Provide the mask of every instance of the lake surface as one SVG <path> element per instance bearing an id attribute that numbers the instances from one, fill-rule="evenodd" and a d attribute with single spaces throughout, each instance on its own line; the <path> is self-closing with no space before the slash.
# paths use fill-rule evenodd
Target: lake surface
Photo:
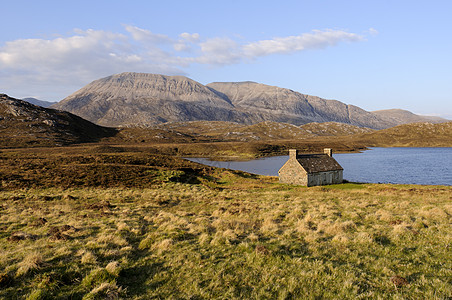
<path id="1" fill-rule="evenodd" d="M 344 179 L 354 182 L 385 183 L 412 184 L 437 185 L 452 185 L 452 148 L 373 148 L 362 153 L 333 154 L 333 157 L 341 164 L 344 169 Z M 251 173 L 262 175 L 278 176 L 278 170 L 287 160 L 289 156 L 277 156 L 248 161 L 214 161 L 204 158 L 186 158 L 192 161 L 212 166 L 245 171 Z"/>

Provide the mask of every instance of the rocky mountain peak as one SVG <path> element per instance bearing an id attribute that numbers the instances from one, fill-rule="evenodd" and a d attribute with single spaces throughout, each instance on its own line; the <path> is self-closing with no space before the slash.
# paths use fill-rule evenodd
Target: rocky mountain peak
<path id="1" fill-rule="evenodd" d="M 94 81 L 85 87 L 75 93 L 64 100 L 73 98 L 75 96 L 80 96 L 87 92 L 92 93 L 92 92 L 101 93 L 105 96 L 116 97 L 120 97 L 128 99 L 143 97 L 152 100 L 158 100 L 162 99 L 169 100 L 197 101 L 218 102 L 228 102 L 223 99 L 218 99 L 217 95 L 203 85 L 193 80 L 183 76 L 169 76 L 156 74 L 125 72 L 119 74 L 113 75 Z"/>
<path id="2" fill-rule="evenodd" d="M 142 125 L 174 121 L 206 120 L 228 118 L 237 118 L 242 117 L 242 113 L 236 113 L 229 99 L 201 84 L 184 76 L 168 76 L 156 74 L 134 73 L 129 72 L 110 76 L 94 81 L 71 95 L 52 107 L 68 111 L 101 125 L 112 126 Z"/>

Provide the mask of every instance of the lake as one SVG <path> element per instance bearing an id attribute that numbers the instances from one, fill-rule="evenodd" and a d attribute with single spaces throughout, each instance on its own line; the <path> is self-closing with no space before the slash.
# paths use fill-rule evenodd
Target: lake
<path id="1" fill-rule="evenodd" d="M 372 148 L 369 150 L 359 153 L 334 154 L 333 157 L 341 164 L 344 169 L 344 179 L 354 182 L 385 183 L 410 184 L 437 185 L 452 185 L 452 148 Z M 189 160 L 211 166 L 239 170 L 261 175 L 278 176 L 278 170 L 287 160 L 289 156 L 277 156 L 248 161 L 214 161 L 204 158 L 186 158 Z"/>

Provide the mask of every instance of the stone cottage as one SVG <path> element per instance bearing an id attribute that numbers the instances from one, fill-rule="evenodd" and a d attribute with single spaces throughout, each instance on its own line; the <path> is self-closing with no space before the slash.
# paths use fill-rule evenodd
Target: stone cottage
<path id="1" fill-rule="evenodd" d="M 311 186 L 334 184 L 338 184 L 343 182 L 343 169 L 339 163 L 332 157 L 332 149 L 326 147 L 323 154 L 298 154 L 297 149 L 289 149 L 289 160 L 282 166 L 278 172 L 280 182 L 285 183 L 298 185 Z"/>

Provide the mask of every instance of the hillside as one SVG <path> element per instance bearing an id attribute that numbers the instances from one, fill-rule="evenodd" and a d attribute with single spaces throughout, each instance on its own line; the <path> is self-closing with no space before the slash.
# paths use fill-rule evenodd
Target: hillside
<path id="1" fill-rule="evenodd" d="M 25 101 L 12 98 L 4 94 L 0 94 L 0 147 L 7 147 L 51 146 L 87 142 L 92 142 L 97 141 L 101 138 L 111 136 L 116 134 L 116 129 L 101 127 L 70 113 L 41 107 L 29 103 Z"/>
<path id="2" fill-rule="evenodd" d="M 364 127 L 381 129 L 392 126 L 394 122 L 382 119 L 374 114 L 352 105 L 347 105 L 337 100 L 326 100 L 318 97 L 306 95 L 287 89 L 252 82 L 230 83 L 212 83 L 205 86 L 184 76 L 169 76 L 141 73 L 122 73 L 94 81 L 52 107 L 71 112 L 100 125 L 111 126 L 150 125 L 168 122 L 201 121 L 199 120 L 235 122 L 245 124 L 254 124 L 267 121 L 300 125 L 312 122 L 339 122 Z"/>
<path id="3" fill-rule="evenodd" d="M 324 123 L 308 123 L 299 127 L 303 129 L 312 134 L 316 136 L 345 136 L 357 134 L 367 133 L 374 132 L 375 130 L 368 128 L 355 126 L 347 124 L 335 122 L 326 122 Z"/>
<path id="4" fill-rule="evenodd" d="M 251 141 L 268 140 L 291 139 L 302 139 L 315 136 L 294 125 L 285 123 L 280 123 L 268 121 L 250 125 L 229 122 L 195 121 L 193 122 L 189 122 L 167 123 L 155 126 L 158 128 L 169 130 L 173 130 L 187 134 L 211 139 L 219 141 Z"/>
<path id="5" fill-rule="evenodd" d="M 389 147 L 452 147 L 452 122 L 434 124 L 426 122 L 424 123 L 417 123 L 401 125 L 386 129 L 364 134 L 356 135 L 350 138 L 354 141 L 365 144 L 370 147 L 374 146 Z"/>
<path id="6" fill-rule="evenodd" d="M 363 127 L 376 128 L 386 128 L 390 126 L 390 123 L 373 114 L 353 105 L 348 105 L 336 100 L 327 100 L 319 97 L 302 94 L 288 89 L 251 82 L 217 82 L 206 85 L 227 96 L 236 107 L 243 111 L 255 111 L 271 116 L 269 120 L 300 125 L 312 122 L 338 122 L 350 124 Z"/>
<path id="7" fill-rule="evenodd" d="M 291 124 L 266 121 L 250 125 L 230 122 L 214 121 L 192 121 L 190 122 L 179 122 L 159 124 L 140 129 L 136 128 L 134 129 L 137 133 L 141 130 L 144 132 L 166 132 L 168 137 L 170 133 L 179 137 L 174 137 L 180 139 L 184 136 L 190 136 L 193 138 L 214 141 L 267 141 L 308 139 L 317 137 L 328 136 L 343 136 L 373 132 L 376 130 L 336 122 L 316 123 L 310 123 L 300 126 L 296 126 Z M 121 132 L 131 131 L 132 127 L 127 129 L 121 129 Z"/>

